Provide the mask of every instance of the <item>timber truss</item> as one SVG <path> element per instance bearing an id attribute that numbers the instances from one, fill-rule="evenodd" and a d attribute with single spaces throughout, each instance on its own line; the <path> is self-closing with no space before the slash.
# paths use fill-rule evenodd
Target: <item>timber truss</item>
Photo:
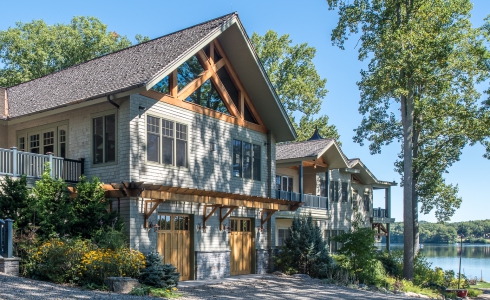
<path id="1" fill-rule="evenodd" d="M 207 55 L 204 50 L 197 51 L 196 56 L 204 70 L 193 80 L 184 87 L 179 90 L 178 85 L 178 68 L 170 73 L 168 83 L 169 85 L 168 94 L 161 93 L 153 90 L 141 92 L 144 96 L 190 110 L 263 133 L 267 134 L 267 129 L 251 101 L 243 85 L 239 79 L 223 49 L 218 40 L 214 40 L 209 45 L 209 52 Z M 209 79 L 215 87 L 230 115 L 187 101 L 187 99 Z M 221 68 L 225 68 L 233 84 L 238 91 L 238 101 L 235 103 L 220 78 L 218 72 Z"/>

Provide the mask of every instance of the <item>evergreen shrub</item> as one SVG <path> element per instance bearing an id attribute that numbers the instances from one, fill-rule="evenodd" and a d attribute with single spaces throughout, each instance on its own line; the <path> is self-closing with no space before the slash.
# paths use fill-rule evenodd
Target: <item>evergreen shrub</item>
<path id="1" fill-rule="evenodd" d="M 163 258 L 158 252 L 152 252 L 146 256 L 146 268 L 142 270 L 139 279 L 141 283 L 155 287 L 167 289 L 171 289 L 177 287 L 180 275 L 176 270 L 174 266 L 170 264 L 163 264 Z"/>
<path id="2" fill-rule="evenodd" d="M 326 278 L 332 275 L 333 261 L 328 252 L 327 244 L 324 240 L 320 229 L 313 221 L 311 215 L 303 215 L 293 219 L 292 224 L 289 230 L 289 237 L 286 238 L 280 252 L 274 258 L 274 263 L 280 270 L 286 274 L 295 274 L 299 273 L 306 274 L 316 278 Z"/>

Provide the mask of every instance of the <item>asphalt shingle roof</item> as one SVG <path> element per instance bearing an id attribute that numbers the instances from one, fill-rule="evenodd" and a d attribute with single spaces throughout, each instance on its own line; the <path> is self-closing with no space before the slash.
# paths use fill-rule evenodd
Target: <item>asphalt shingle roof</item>
<path id="1" fill-rule="evenodd" d="M 317 156 L 319 154 L 328 146 L 333 143 L 334 143 L 334 139 L 323 139 L 319 140 L 313 140 L 309 141 L 279 144 L 276 147 L 276 160 L 292 159 L 297 158 Z"/>
<path id="2" fill-rule="evenodd" d="M 17 117 L 68 105 L 80 101 L 96 98 L 142 86 L 154 78 L 181 57 L 186 54 L 189 49 L 198 44 L 219 29 L 223 23 L 230 20 L 236 13 L 232 13 L 173 33 L 138 45 L 133 46 L 45 76 L 37 79 L 14 86 L 7 89 L 9 108 L 9 117 Z"/>

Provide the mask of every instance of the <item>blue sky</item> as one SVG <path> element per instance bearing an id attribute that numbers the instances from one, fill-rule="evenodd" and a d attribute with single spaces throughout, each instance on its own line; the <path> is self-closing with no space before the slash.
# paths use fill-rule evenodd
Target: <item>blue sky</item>
<path id="1" fill-rule="evenodd" d="M 357 110 L 360 95 L 356 83 L 360 78 L 360 70 L 368 64 L 357 60 L 356 37 L 353 37 L 346 45 L 345 51 L 331 45 L 330 34 L 337 21 L 337 12 L 329 11 L 326 1 L 319 0 L 291 1 L 262 0 L 236 1 L 201 0 L 159 1 L 95 1 L 91 0 L 79 1 L 8 1 L 2 0 L 0 4 L 2 15 L 0 19 L 0 30 L 5 30 L 14 25 L 16 21 L 28 22 L 34 19 L 43 19 L 47 24 L 68 23 L 73 16 L 95 16 L 108 25 L 108 29 L 127 36 L 134 41 L 134 37 L 137 33 L 154 38 L 237 10 L 249 36 L 255 31 L 261 35 L 271 28 L 281 34 L 289 34 L 294 43 L 307 43 L 317 49 L 317 55 L 314 61 L 320 75 L 327 80 L 328 93 L 324 100 L 321 113 L 330 116 L 330 123 L 336 125 L 340 134 L 344 152 L 350 158 L 359 157 L 378 179 L 389 181 L 400 181 L 400 176 L 394 170 L 393 164 L 400 149 L 400 144 L 393 144 L 382 149 L 382 154 L 371 156 L 367 146 L 362 147 L 352 141 L 353 131 L 360 123 L 362 117 Z M 453 217 L 452 221 L 476 220 L 490 218 L 487 208 L 488 197 L 483 188 L 487 184 L 485 171 L 490 170 L 490 161 L 483 158 L 484 148 L 479 145 L 465 148 L 461 160 L 452 167 L 446 175 L 447 183 L 459 184 L 459 193 L 463 198 L 463 204 Z M 474 26 L 481 26 L 486 15 L 490 13 L 490 0 L 473 0 L 474 6 L 472 19 Z M 398 222 L 402 220 L 402 188 L 395 186 L 392 190 L 392 214 Z M 375 193 L 375 207 L 384 205 L 383 193 Z M 434 215 L 421 215 L 420 220 L 435 221 Z"/>

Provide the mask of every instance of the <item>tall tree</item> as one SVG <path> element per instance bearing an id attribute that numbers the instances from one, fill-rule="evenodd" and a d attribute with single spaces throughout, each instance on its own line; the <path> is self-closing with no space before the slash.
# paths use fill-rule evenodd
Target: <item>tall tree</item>
<path id="1" fill-rule="evenodd" d="M 464 146 L 478 141 L 483 142 L 488 134 L 485 108 L 476 104 L 479 96 L 473 84 L 485 74 L 479 59 L 483 52 L 482 42 L 478 38 L 478 31 L 472 28 L 469 18 L 472 6 L 469 0 L 397 0 L 391 1 L 369 0 L 327 0 L 331 9 L 338 9 L 340 18 L 332 34 L 332 42 L 342 48 L 350 34 L 360 34 L 359 60 L 370 58 L 368 69 L 361 71 L 361 81 L 357 83 L 361 91 L 359 112 L 364 115 L 361 125 L 357 128 L 354 140 L 362 145 L 367 140 L 372 153 L 381 153 L 381 147 L 396 140 L 402 142 L 402 152 L 396 165 L 402 175 L 404 210 L 404 278 L 413 279 L 414 256 L 418 247 L 418 200 L 422 201 L 422 211 L 426 213 L 435 207 L 438 218 L 445 220 L 453 214 L 461 199 L 455 194 L 458 188 L 445 183 L 442 175 L 459 157 Z M 393 113 L 397 108 L 401 113 L 400 118 Z"/>
<path id="2" fill-rule="evenodd" d="M 54 72 L 115 51 L 130 46 L 131 42 L 127 37 L 119 35 L 115 32 L 107 32 L 107 26 L 95 17 L 74 17 L 69 24 L 62 24 L 48 25 L 42 20 L 35 20 L 29 23 L 17 22 L 15 26 L 0 32 L 0 62 L 4 65 L 0 70 L 0 86 L 8 87 L 46 75 Z M 136 38 L 137 42 L 143 42 L 149 39 L 138 34 Z"/>
<path id="3" fill-rule="evenodd" d="M 338 139 L 339 135 L 335 126 L 328 124 L 328 115 L 315 116 L 320 112 L 322 100 L 327 94 L 327 90 L 325 87 L 327 80 L 320 77 L 316 70 L 313 62 L 316 52 L 315 47 L 309 47 L 307 43 L 292 45 L 292 41 L 287 34 L 280 36 L 274 30 L 268 30 L 264 36 L 260 36 L 254 32 L 251 39 L 257 53 L 266 71 L 268 76 L 287 112 L 298 134 L 297 140 L 301 141 L 309 139 L 317 127 L 323 136 Z M 295 121 L 298 116 L 300 121 Z"/>

